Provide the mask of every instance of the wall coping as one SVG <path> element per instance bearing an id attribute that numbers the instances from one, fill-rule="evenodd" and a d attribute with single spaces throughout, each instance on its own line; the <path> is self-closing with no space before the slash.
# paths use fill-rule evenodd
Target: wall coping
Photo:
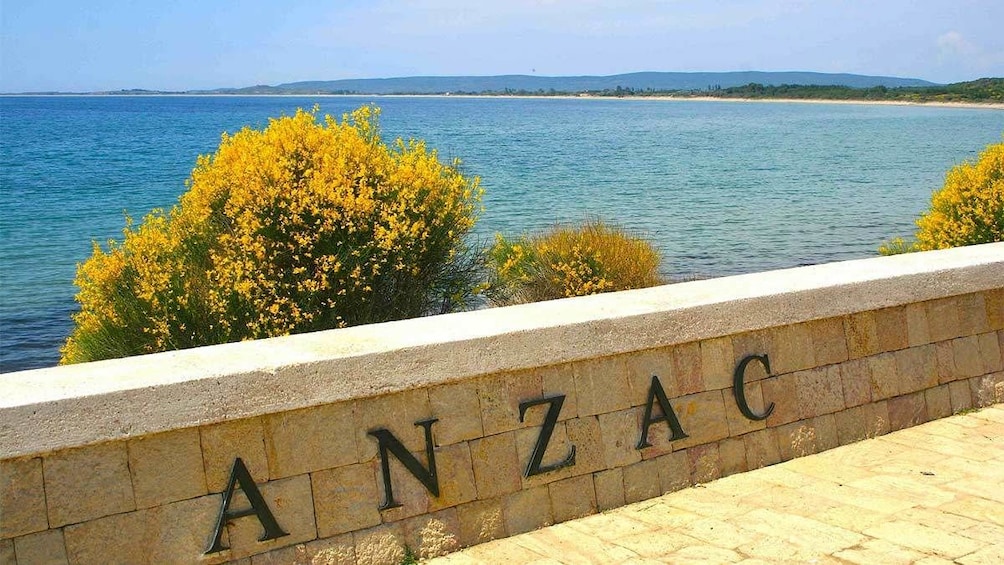
<path id="1" fill-rule="evenodd" d="M 372 396 L 469 378 L 654 348 L 910 303 L 998 288 L 1004 278 L 1004 242 L 946 250 L 840 262 L 683 283 L 652 288 L 408 320 L 0 375 L 0 458 L 18 457 L 170 430 Z"/>

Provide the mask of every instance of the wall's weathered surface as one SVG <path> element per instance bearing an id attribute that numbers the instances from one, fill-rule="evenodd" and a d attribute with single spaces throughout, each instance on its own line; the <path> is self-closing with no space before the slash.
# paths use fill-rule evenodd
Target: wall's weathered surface
<path id="1" fill-rule="evenodd" d="M 400 560 L 405 543 L 419 554 L 433 554 L 558 522 L 937 418 L 965 408 L 1004 401 L 1004 243 L 946 251 L 832 264 L 605 295 L 0 376 L 0 564 L 50 562 L 91 563 L 312 563 L 392 563 Z M 245 466 L 285 536 L 264 542 L 261 514 L 230 519 L 219 541 L 229 549 L 207 555 L 237 457 Z M 378 440 L 369 432 L 384 428 L 406 446 L 421 467 L 429 468 L 422 421 L 430 419 L 439 496 L 435 496 L 391 454 L 388 458 L 393 495 L 402 506 L 379 510 L 386 495 Z M 555 396 L 564 396 L 540 468 L 562 462 L 575 449 L 574 465 L 525 476 Z M 754 417 L 775 406 L 763 421 L 743 416 L 733 388 L 733 370 L 748 355 L 767 355 L 770 373 L 757 361 L 749 363 L 743 391 Z M 671 441 L 671 428 L 651 390 L 656 375 L 685 436 Z M 638 448 L 648 403 L 653 404 L 647 447 Z M 238 487 L 229 512 L 250 507 Z"/>

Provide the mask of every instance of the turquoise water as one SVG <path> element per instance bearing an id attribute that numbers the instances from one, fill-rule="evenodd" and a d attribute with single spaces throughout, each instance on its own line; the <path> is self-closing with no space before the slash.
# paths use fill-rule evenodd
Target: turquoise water
<path id="1" fill-rule="evenodd" d="M 222 131 L 234 131 L 245 125 L 264 126 L 267 118 L 320 104 L 322 113 L 340 114 L 372 100 L 381 106 L 384 137 L 422 137 L 444 157 L 462 157 L 467 172 L 482 176 L 486 194 L 477 236 L 487 238 L 496 231 L 516 232 L 595 217 L 613 221 L 653 240 L 664 254 L 666 274 L 674 276 L 715 276 L 871 256 L 884 238 L 912 233 L 914 218 L 927 207 L 930 192 L 941 185 L 945 170 L 1002 137 L 1004 110 L 886 106 L 631 100 L 309 97 L 136 97 L 0 97 L 0 371 L 10 371 L 56 364 L 59 347 L 70 330 L 75 265 L 90 255 L 91 241 L 120 237 L 124 211 L 138 218 L 154 207 L 169 207 L 180 194 L 197 155 L 214 151 Z"/>

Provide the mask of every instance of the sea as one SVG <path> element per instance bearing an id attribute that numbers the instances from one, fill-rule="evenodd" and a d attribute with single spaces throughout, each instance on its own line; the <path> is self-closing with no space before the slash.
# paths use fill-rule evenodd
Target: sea
<path id="1" fill-rule="evenodd" d="M 495 233 L 516 234 L 599 218 L 652 241 L 662 253 L 664 275 L 677 279 L 713 277 L 873 256 L 884 239 L 913 234 L 915 221 L 952 166 L 975 157 L 985 145 L 1003 140 L 1004 110 L 953 107 L 627 99 L 305 96 L 103 96 L 0 96 L 0 372 L 54 366 L 73 322 L 76 266 L 90 255 L 94 244 L 121 238 L 126 215 L 139 219 L 154 208 L 169 208 L 178 199 L 198 155 L 215 151 L 222 133 L 266 126 L 270 118 L 318 107 L 319 113 L 339 116 L 366 103 L 380 106 L 383 138 L 423 139 L 444 159 L 461 158 L 464 172 L 480 177 L 485 191 L 482 214 L 474 236 L 489 242 Z"/>

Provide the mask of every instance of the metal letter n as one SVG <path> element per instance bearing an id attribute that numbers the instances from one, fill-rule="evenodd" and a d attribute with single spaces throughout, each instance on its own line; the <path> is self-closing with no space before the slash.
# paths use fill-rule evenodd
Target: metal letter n
<path id="1" fill-rule="evenodd" d="M 426 451 L 429 468 L 425 468 L 397 438 L 389 430 L 381 428 L 367 433 L 376 438 L 379 444 L 379 448 L 385 497 L 383 502 L 378 508 L 384 510 L 401 506 L 394 498 L 389 465 L 389 453 L 395 456 L 414 477 L 418 479 L 432 495 L 437 497 L 440 495 L 431 426 L 439 419 L 433 418 L 416 422 L 415 426 L 423 426 L 425 433 Z"/>

